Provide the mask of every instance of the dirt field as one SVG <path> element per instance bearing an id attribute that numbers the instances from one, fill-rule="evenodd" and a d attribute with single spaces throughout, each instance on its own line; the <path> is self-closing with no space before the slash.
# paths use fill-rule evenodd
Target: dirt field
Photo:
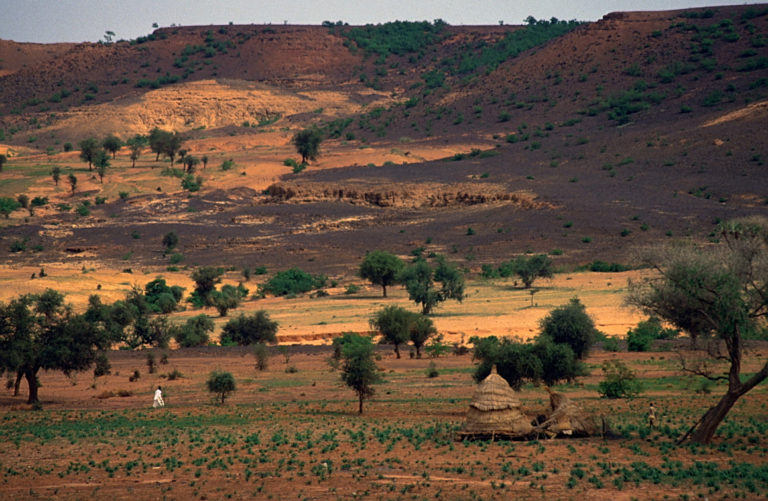
<path id="1" fill-rule="evenodd" d="M 389 347 L 381 347 L 379 363 L 385 380 L 359 417 L 354 394 L 340 384 L 338 373 L 328 369 L 328 348 L 292 347 L 283 353 L 273 350 L 266 372 L 255 371 L 253 355 L 245 348 L 207 348 L 172 351 L 154 375 L 147 372 L 146 352 L 113 352 L 112 374 L 95 380 L 85 373 L 69 379 L 58 373 L 41 373 L 43 411 L 28 411 L 21 397 L 1 397 L 0 498 L 226 499 L 659 499 L 734 498 L 757 499 L 768 495 L 765 388 L 758 387 L 734 408 L 711 446 L 676 447 L 674 443 L 724 388 L 715 386 L 711 395 L 695 393 L 696 383 L 678 375 L 674 352 L 636 354 L 596 352 L 587 360 L 593 375 L 582 379 L 579 385 L 558 387 L 586 409 L 608 416 L 620 438 L 605 441 L 598 438 L 539 440 L 528 442 L 454 442 L 452 433 L 461 426 L 475 387 L 470 376 L 473 364 L 468 356 L 448 356 L 434 360 L 440 375 L 430 380 L 424 372 L 431 360 L 395 359 Z M 612 401 L 599 399 L 595 388 L 601 377 L 600 362 L 617 357 L 634 369 L 647 389 L 638 399 Z M 234 373 L 238 388 L 224 406 L 213 405 L 203 385 L 209 371 L 218 367 Z M 546 392 L 527 385 L 521 393 L 524 409 L 533 415 L 545 409 Z M 658 429 L 649 432 L 644 419 L 649 400 L 661 410 Z M 152 393 L 157 384 L 164 386 L 166 409 L 151 409 Z M 127 381 L 135 369 L 142 374 L 137 383 Z M 175 380 L 166 377 L 175 370 L 182 374 Z M 768 355 L 764 347 L 757 356 Z"/>

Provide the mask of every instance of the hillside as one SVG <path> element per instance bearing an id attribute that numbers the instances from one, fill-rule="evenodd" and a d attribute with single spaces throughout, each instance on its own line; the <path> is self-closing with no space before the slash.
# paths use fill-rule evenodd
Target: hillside
<path id="1" fill-rule="evenodd" d="M 595 23 L 534 21 L 525 26 L 452 27 L 439 23 L 395 23 L 378 27 L 322 26 L 216 26 L 163 28 L 137 40 L 112 43 L 41 46 L 0 41 L 4 75 L 0 77 L 0 148 L 10 157 L 0 176 L 0 196 L 47 196 L 49 204 L 34 211 L 16 210 L 4 224 L 2 247 L 24 240 L 39 250 L 4 254 L 6 264 L 87 260 L 122 268 L 127 254 L 132 265 L 162 270 L 168 259 L 158 252 L 161 235 L 172 229 L 180 235 L 184 264 L 266 265 L 270 270 L 295 265 L 340 276 L 350 274 L 366 250 L 383 247 L 407 257 L 415 247 L 444 254 L 472 272 L 524 252 L 549 252 L 562 267 L 604 260 L 630 264 L 638 246 L 681 238 L 714 239 L 714 222 L 740 216 L 768 213 L 768 185 L 764 164 L 768 151 L 768 5 L 682 11 L 614 13 Z M 112 133 L 124 140 L 157 127 L 185 134 L 189 154 L 210 157 L 201 192 L 183 192 L 167 161 L 145 151 L 132 170 L 127 148 L 118 153 L 103 182 L 65 145 Z M 326 134 L 319 159 L 298 175 L 283 160 L 297 157 L 289 140 L 299 128 L 318 125 Z M 81 178 L 74 197 L 65 181 L 55 186 L 49 176 L 52 165 Z M 230 158 L 236 167 L 225 172 L 218 166 Z M 5 54 L 24 53 L 26 64 Z M 73 211 L 87 199 L 88 211 Z"/>

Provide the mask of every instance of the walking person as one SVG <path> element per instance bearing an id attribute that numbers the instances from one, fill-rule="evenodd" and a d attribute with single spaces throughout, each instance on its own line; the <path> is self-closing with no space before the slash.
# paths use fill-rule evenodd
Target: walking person
<path id="1" fill-rule="evenodd" d="M 164 401 L 162 395 L 162 391 L 161 386 L 158 386 L 154 394 L 153 404 L 153 408 L 163 407 L 165 406 Z"/>
<path id="2" fill-rule="evenodd" d="M 656 409 L 652 401 L 649 406 L 648 415 L 648 421 L 650 429 L 654 428 L 656 424 Z"/>

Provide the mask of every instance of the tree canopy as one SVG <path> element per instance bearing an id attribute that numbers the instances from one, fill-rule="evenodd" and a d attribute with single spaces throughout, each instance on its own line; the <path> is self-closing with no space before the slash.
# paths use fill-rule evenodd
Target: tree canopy
<path id="1" fill-rule="evenodd" d="M 272 344 L 277 343 L 278 322 L 271 320 L 268 314 L 264 310 L 260 310 L 252 315 L 248 316 L 241 314 L 237 317 L 233 318 L 222 328 L 221 344 L 231 343 L 235 343 L 239 345 L 248 345 L 258 343 L 267 343 Z"/>
<path id="2" fill-rule="evenodd" d="M 373 358 L 374 345 L 370 337 L 363 336 L 353 333 L 346 333 L 334 343 L 340 347 L 340 356 L 343 361 L 341 372 L 341 378 L 344 383 L 355 391 L 358 397 L 358 413 L 362 415 L 364 400 L 371 398 L 375 393 L 373 385 L 381 381 L 381 376 Z"/>
<path id="3" fill-rule="evenodd" d="M 90 170 L 92 170 L 93 162 L 97 152 L 101 150 L 101 147 L 98 141 L 95 138 L 91 137 L 86 139 L 79 142 L 80 152 L 80 157 L 83 161 L 87 162 Z"/>
<path id="4" fill-rule="evenodd" d="M 318 128 L 309 128 L 297 132 L 293 137 L 292 141 L 297 151 L 302 157 L 302 163 L 307 163 L 308 160 L 315 160 L 319 154 L 320 145 L 323 139 L 322 134 Z"/>
<path id="5" fill-rule="evenodd" d="M 572 298 L 569 303 L 553 310 L 540 321 L 541 334 L 548 337 L 554 342 L 568 344 L 579 359 L 584 359 L 587 355 L 596 338 L 597 332 L 593 321 L 586 312 L 585 307 L 578 298 Z"/>
<path id="6" fill-rule="evenodd" d="M 371 318 L 369 322 L 371 326 L 380 332 L 386 342 L 393 345 L 397 358 L 400 358 L 399 345 L 407 342 L 410 337 L 410 327 L 413 319 L 414 313 L 394 304 L 383 308 L 374 314 Z"/>
<path id="7" fill-rule="evenodd" d="M 683 358 L 683 370 L 713 380 L 728 381 L 727 391 L 714 406 L 710 407 L 702 417 L 681 440 L 707 443 L 711 441 L 717 428 L 738 399 L 768 378 L 768 361 L 756 373 L 742 378 L 741 369 L 744 353 L 744 339 L 765 331 L 768 314 L 768 220 L 760 216 L 726 223 L 720 226 L 721 245 L 702 248 L 678 246 L 665 248 L 647 253 L 644 260 L 657 271 L 657 275 L 642 281 L 631 283 L 627 302 L 649 314 L 657 316 L 692 335 L 703 336 L 710 340 L 705 350 L 699 350 L 698 361 L 689 362 Z M 714 372 L 706 362 L 707 357 L 728 361 L 728 369 L 723 373 Z"/>
<path id="8" fill-rule="evenodd" d="M 434 269 L 424 258 L 419 258 L 413 263 L 402 270 L 398 276 L 398 281 L 404 284 L 411 300 L 421 305 L 423 314 L 428 316 L 438 304 L 448 299 L 454 299 L 460 302 L 464 299 L 464 277 L 456 267 L 446 261 L 443 256 L 438 255 L 434 260 L 438 263 Z"/>
<path id="9" fill-rule="evenodd" d="M 359 271 L 359 277 L 369 280 L 372 284 L 382 286 L 383 297 L 387 297 L 387 287 L 397 283 L 397 277 L 399 272 L 403 269 L 404 265 L 403 261 L 396 256 L 388 252 L 379 250 L 375 250 L 367 253 L 360 266 Z"/>
<path id="10" fill-rule="evenodd" d="M 73 313 L 72 308 L 64 303 L 64 296 L 50 288 L 42 293 L 23 295 L 6 303 L 0 302 L 0 368 L 23 376 L 28 383 L 29 391 L 28 403 L 34 404 L 38 402 L 38 385 L 37 375 L 40 370 L 59 370 L 68 375 L 73 372 L 86 370 L 94 362 L 97 352 L 107 348 L 110 342 L 107 336 L 83 315 Z"/>

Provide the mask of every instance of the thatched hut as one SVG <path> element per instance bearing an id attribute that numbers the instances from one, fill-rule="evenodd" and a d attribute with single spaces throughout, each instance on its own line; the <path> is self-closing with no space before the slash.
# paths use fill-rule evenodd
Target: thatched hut
<path id="1" fill-rule="evenodd" d="M 550 396 L 550 405 L 544 421 L 535 428 L 536 432 L 541 432 L 551 437 L 559 435 L 580 437 L 591 436 L 599 436 L 604 437 L 611 434 L 607 421 L 603 418 L 588 414 L 577 404 L 562 394 L 553 392 L 550 388 L 544 387 Z"/>
<path id="2" fill-rule="evenodd" d="M 491 373 L 479 384 L 467 411 L 465 427 L 457 433 L 457 438 L 521 438 L 529 436 L 534 431 L 529 419 L 521 410 L 521 404 L 514 391 L 504 379 L 499 375 L 494 367 Z"/>

